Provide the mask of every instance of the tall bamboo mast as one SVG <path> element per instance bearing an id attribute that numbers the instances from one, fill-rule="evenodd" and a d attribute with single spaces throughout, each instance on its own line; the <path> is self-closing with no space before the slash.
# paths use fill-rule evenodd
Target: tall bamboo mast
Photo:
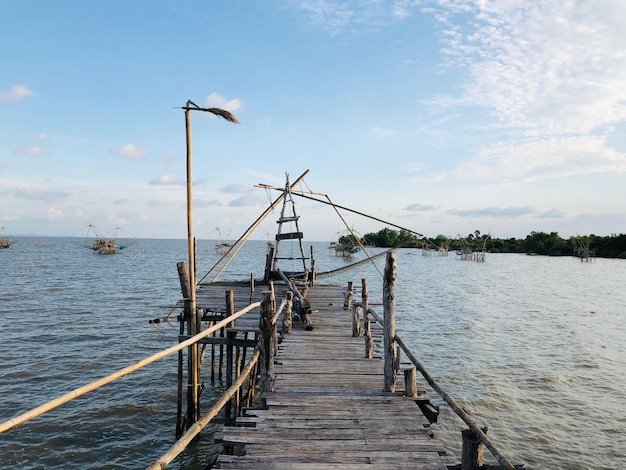
<path id="1" fill-rule="evenodd" d="M 189 99 L 183 108 L 185 111 L 186 145 L 186 171 L 188 244 L 190 295 L 188 304 L 187 321 L 188 334 L 194 336 L 200 331 L 200 320 L 196 306 L 196 266 L 195 239 L 193 233 L 193 220 L 192 207 L 193 203 L 192 192 L 192 144 L 190 110 L 207 112 L 223 118 L 230 122 L 238 123 L 237 119 L 228 111 L 218 108 L 201 108 Z M 187 428 L 199 419 L 199 377 L 200 373 L 199 360 L 199 345 L 195 343 L 189 347 L 188 358 L 188 391 Z"/>

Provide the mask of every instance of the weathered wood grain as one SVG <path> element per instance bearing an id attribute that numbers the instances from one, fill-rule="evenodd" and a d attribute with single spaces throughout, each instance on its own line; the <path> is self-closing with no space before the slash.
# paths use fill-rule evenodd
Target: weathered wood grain
<path id="1" fill-rule="evenodd" d="M 315 329 L 306 332 L 301 321 L 293 321 L 291 334 L 285 334 L 279 346 L 274 368 L 276 375 L 274 391 L 263 393 L 264 408 L 248 409 L 237 425 L 224 427 L 214 438 L 226 448 L 236 448 L 235 455 L 219 455 L 215 468 L 312 469 L 388 468 L 445 469 L 457 461 L 447 456 L 444 446 L 433 437 L 428 420 L 417 405 L 416 400 L 427 400 L 420 389 L 416 398 L 404 397 L 404 381 L 399 381 L 393 392 L 384 392 L 385 382 L 382 339 L 382 329 L 376 324 L 370 325 L 374 344 L 372 359 L 364 358 L 363 337 L 353 337 L 352 312 L 343 309 L 344 297 L 342 287 L 317 285 L 307 292 Z M 249 302 L 250 292 L 235 293 L 235 304 L 240 297 Z M 202 299 L 211 300 L 207 292 Z M 260 295 L 260 288 L 253 296 Z"/>

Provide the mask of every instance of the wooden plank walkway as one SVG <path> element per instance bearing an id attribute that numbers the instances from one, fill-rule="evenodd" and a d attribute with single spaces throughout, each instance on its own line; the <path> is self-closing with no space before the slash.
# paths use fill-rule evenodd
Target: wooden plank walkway
<path id="1" fill-rule="evenodd" d="M 399 376 L 397 392 L 383 393 L 384 384 L 382 347 L 375 348 L 373 359 L 365 359 L 364 337 L 352 337 L 352 313 L 343 309 L 343 291 L 341 287 L 319 285 L 309 290 L 308 299 L 311 305 L 314 330 L 306 332 L 300 322 L 294 322 L 292 333 L 284 336 L 275 365 L 276 376 L 275 391 L 263 394 L 265 409 L 249 409 L 245 416 L 238 419 L 239 426 L 228 426 L 215 436 L 227 448 L 234 448 L 233 455 L 219 455 L 215 468 L 309 469 L 342 468 L 377 468 L 444 469 L 458 462 L 446 455 L 443 445 L 432 437 L 428 421 L 416 404 L 416 399 L 403 396 L 403 376 Z M 380 341 L 380 329 L 373 329 L 375 340 Z"/>

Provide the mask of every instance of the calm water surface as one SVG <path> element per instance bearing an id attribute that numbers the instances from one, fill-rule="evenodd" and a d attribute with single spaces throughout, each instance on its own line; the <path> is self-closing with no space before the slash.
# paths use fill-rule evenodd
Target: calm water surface
<path id="1" fill-rule="evenodd" d="M 419 250 L 398 250 L 396 291 L 396 328 L 444 388 L 460 402 L 479 424 L 488 425 L 491 438 L 511 460 L 534 468 L 591 469 L 626 469 L 626 315 L 626 261 L 598 259 L 586 264 L 571 258 L 534 257 L 521 255 L 488 255 L 486 263 L 457 260 L 454 255 L 424 257 Z M 175 344 L 178 331 L 176 322 L 154 326 L 148 320 L 166 317 L 181 296 L 175 263 L 186 259 L 186 240 L 132 240 L 118 256 L 98 256 L 63 238 L 23 238 L 9 249 L 0 250 L 0 422 Z M 169 449 L 174 440 L 176 405 L 176 356 L 172 356 L 67 404 L 0 435 L 0 467 L 25 469 L 60 468 L 67 469 L 144 468 Z M 265 241 L 248 242 L 221 279 L 260 275 L 264 265 Z M 429 394 L 441 407 L 440 422 L 432 427 L 451 455 L 460 455 L 460 432 L 465 426 L 431 390 Z M 203 439 L 167 468 L 200 469 L 211 460 L 217 449 L 210 442 L 210 428 Z M 327 280 L 342 285 L 368 277 L 370 296 L 381 298 L 382 282 L 378 271 L 370 265 Z M 198 241 L 198 274 L 203 275 L 217 259 L 212 242 Z M 319 271 L 346 263 L 326 249 L 327 243 L 315 243 Z M 380 271 L 384 270 L 384 259 L 377 262 Z"/>

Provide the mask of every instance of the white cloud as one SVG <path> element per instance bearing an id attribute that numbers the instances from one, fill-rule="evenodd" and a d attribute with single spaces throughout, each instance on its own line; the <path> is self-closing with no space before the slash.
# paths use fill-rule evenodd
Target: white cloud
<path id="1" fill-rule="evenodd" d="M 215 92 L 209 95 L 206 99 L 207 106 L 220 108 L 228 111 L 233 112 L 241 108 L 242 106 L 240 99 L 230 99 L 226 98 Z"/>
<path id="2" fill-rule="evenodd" d="M 47 212 L 47 218 L 50 220 L 61 220 L 63 217 L 63 211 L 59 209 L 54 208 L 50 208 Z"/>
<path id="3" fill-rule="evenodd" d="M 132 160 L 140 160 L 144 158 L 146 151 L 146 149 L 142 147 L 138 147 L 132 144 L 128 144 L 121 147 L 112 150 L 111 152 L 116 155 L 120 157 Z"/>
<path id="4" fill-rule="evenodd" d="M 0 101 L 17 102 L 22 100 L 23 98 L 34 95 L 32 91 L 24 85 L 15 85 L 8 91 L 0 91 Z"/>

